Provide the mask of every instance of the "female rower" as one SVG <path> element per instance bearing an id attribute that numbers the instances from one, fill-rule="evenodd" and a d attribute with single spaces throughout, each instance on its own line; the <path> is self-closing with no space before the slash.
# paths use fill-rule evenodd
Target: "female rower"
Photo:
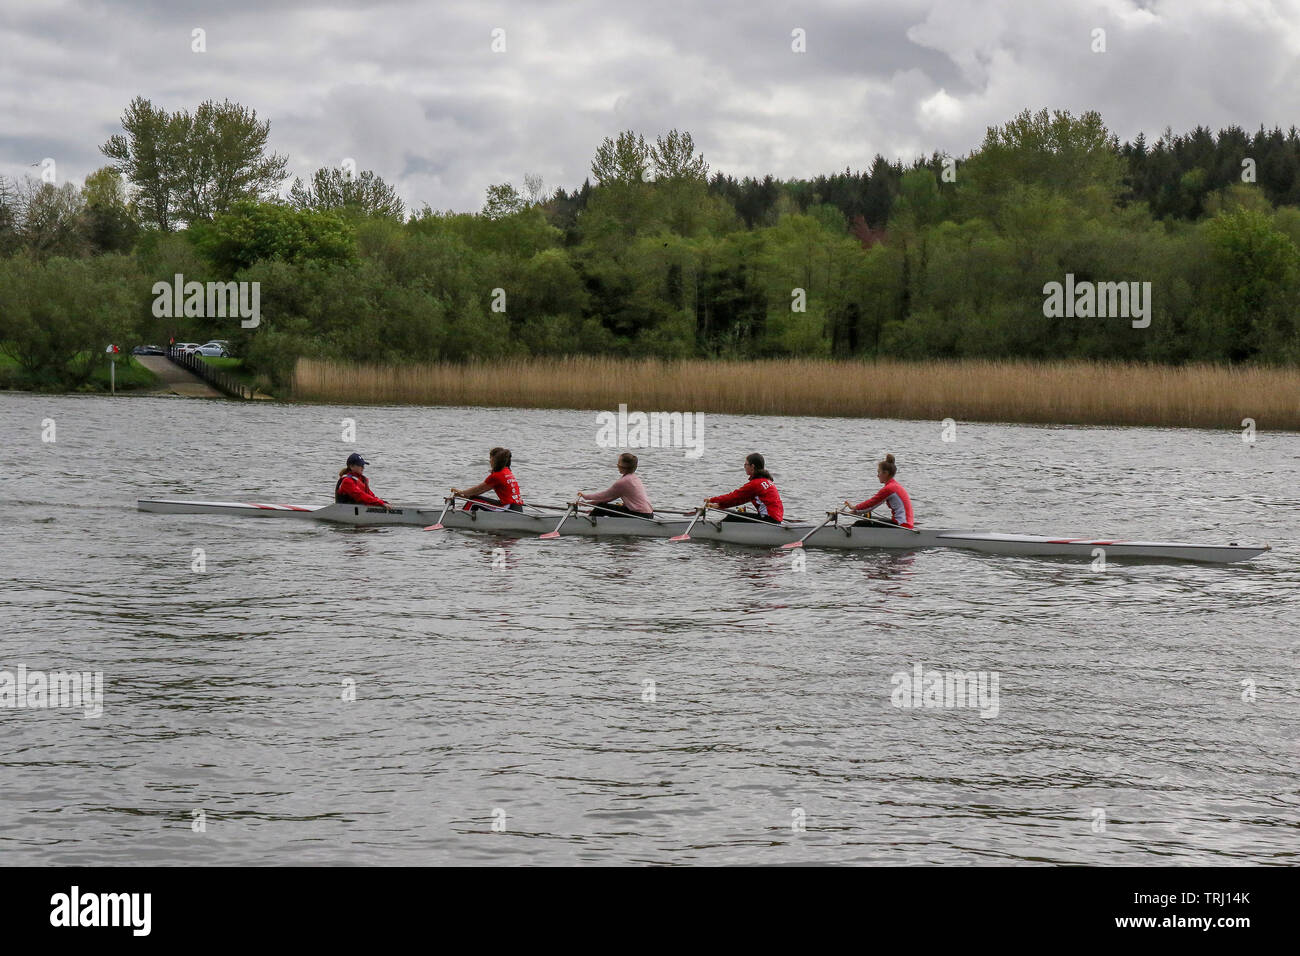
<path id="1" fill-rule="evenodd" d="M 913 528 L 913 511 L 908 492 L 895 480 L 896 470 L 895 457 L 888 453 L 885 458 L 878 463 L 877 478 L 883 486 L 875 495 L 855 506 L 846 501 L 844 503 L 845 508 L 855 512 L 867 512 L 884 502 L 893 514 L 891 519 L 883 519 L 863 520 L 855 522 L 855 526 L 871 525 L 882 520 L 909 529 Z"/>
<path id="2" fill-rule="evenodd" d="M 452 494 L 471 499 L 466 505 L 466 510 L 476 511 L 481 509 L 523 511 L 523 503 L 518 484 L 510 468 L 512 458 L 510 450 L 500 447 L 495 447 L 489 451 L 490 473 L 484 481 L 468 489 L 451 489 Z M 478 497 L 488 490 L 495 492 L 496 499 Z"/>
<path id="3" fill-rule="evenodd" d="M 707 498 L 705 504 L 723 508 L 727 508 L 754 501 L 758 519 L 779 524 L 784 516 L 782 501 L 770 473 L 766 470 L 763 455 L 752 453 L 745 458 L 745 471 L 749 479 L 744 485 L 729 494 Z M 728 516 L 725 521 L 747 519 L 739 516 Z"/>
<path id="4" fill-rule="evenodd" d="M 596 506 L 591 511 L 591 516 L 612 515 L 630 515 L 648 519 L 653 518 L 653 509 L 640 479 L 635 473 L 638 465 L 638 457 L 629 453 L 621 453 L 617 461 L 617 466 L 620 476 L 610 487 L 601 492 L 591 493 L 578 492 L 577 497 Z M 617 498 L 621 499 L 621 505 L 607 504 Z"/>
<path id="5" fill-rule="evenodd" d="M 388 503 L 371 492 L 368 479 L 364 474 L 364 469 L 368 462 L 359 454 L 353 453 L 348 457 L 346 467 L 340 471 L 335 490 L 335 503 L 362 504 L 374 506 L 388 507 Z"/>

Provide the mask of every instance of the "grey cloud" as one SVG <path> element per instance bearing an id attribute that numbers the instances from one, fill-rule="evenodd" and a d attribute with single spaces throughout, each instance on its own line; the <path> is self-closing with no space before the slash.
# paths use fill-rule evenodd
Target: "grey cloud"
<path id="1" fill-rule="evenodd" d="M 169 108 L 192 107 L 206 98 L 235 99 L 272 121 L 272 148 L 290 157 L 292 174 L 303 176 L 348 156 L 392 182 L 410 205 L 477 210 L 488 184 L 540 172 L 549 187 L 580 185 L 599 140 L 630 127 L 651 137 L 672 127 L 689 130 L 714 169 L 738 175 L 806 176 L 869 164 L 876 152 L 908 159 L 937 150 L 961 154 L 978 145 L 987 126 L 1004 122 L 1023 108 L 1098 109 L 1121 138 L 1197 125 L 1289 125 L 1296 111 L 1300 22 L 1292 4 L 1223 5 L 1210 0 L 1068 0 L 1046 5 L 1037 0 L 902 0 L 886 3 L 826 0 L 791 6 L 774 0 L 616 4 L 579 0 L 355 3 L 169 0 L 83 2 L 55 10 L 37 3 L 0 9 L 0 175 L 21 175 L 44 154 L 57 157 L 62 176 L 79 178 L 103 163 L 98 151 L 132 97 L 142 94 Z M 1108 29 L 1108 53 L 1092 54 L 1087 41 L 1094 25 Z M 208 30 L 208 53 L 191 53 L 188 33 L 196 25 Z M 790 52 L 790 30 L 807 30 L 808 53 Z M 507 53 L 490 52 L 491 29 L 506 29 Z"/>

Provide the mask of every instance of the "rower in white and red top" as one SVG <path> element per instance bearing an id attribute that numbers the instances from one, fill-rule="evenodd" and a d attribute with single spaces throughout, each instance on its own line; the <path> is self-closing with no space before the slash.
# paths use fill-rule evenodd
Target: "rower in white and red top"
<path id="1" fill-rule="evenodd" d="M 352 453 L 348 458 L 345 468 L 340 471 L 335 490 L 335 503 L 361 504 L 375 506 L 388 507 L 388 503 L 371 492 L 368 479 L 364 474 L 364 468 L 368 463 L 360 454 Z"/>
<path id="2" fill-rule="evenodd" d="M 848 501 L 843 502 L 845 509 L 858 513 L 868 512 L 883 503 L 889 507 L 892 517 L 888 519 L 862 520 L 855 522 L 855 526 L 866 526 L 882 523 L 892 523 L 908 529 L 913 529 L 913 510 L 909 495 L 895 477 L 897 468 L 894 456 L 888 453 L 885 458 L 878 463 L 877 477 L 883 487 L 873 496 L 855 506 Z"/>
<path id="3" fill-rule="evenodd" d="M 518 512 L 523 511 L 523 502 L 518 483 L 510 468 L 512 458 L 510 450 L 502 447 L 494 447 L 489 453 L 490 473 L 484 481 L 468 489 L 451 489 L 452 494 L 471 499 L 465 506 L 465 510 L 508 510 Z M 483 493 L 491 490 L 497 495 L 496 499 L 481 497 Z"/>
<path id="4" fill-rule="evenodd" d="M 751 452 L 745 459 L 745 471 L 749 479 L 745 484 L 731 493 L 706 499 L 705 504 L 720 508 L 730 508 L 753 501 L 757 511 L 757 519 L 773 523 L 780 523 L 784 517 L 783 504 L 771 474 L 766 470 L 763 455 Z M 731 515 L 723 521 L 748 520 L 747 518 Z"/>
<path id="5" fill-rule="evenodd" d="M 620 476 L 611 486 L 603 491 L 590 493 L 578 492 L 577 498 L 594 505 L 590 514 L 596 517 L 603 515 L 629 515 L 649 519 L 654 517 L 653 509 L 640 478 L 635 473 L 638 466 L 638 457 L 626 452 L 619 455 L 617 466 Z M 616 499 L 621 499 L 621 504 L 610 504 Z"/>

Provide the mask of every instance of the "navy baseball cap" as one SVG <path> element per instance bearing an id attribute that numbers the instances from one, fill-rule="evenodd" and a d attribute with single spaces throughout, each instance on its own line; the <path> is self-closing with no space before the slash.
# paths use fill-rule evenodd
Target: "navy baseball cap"
<path id="1" fill-rule="evenodd" d="M 352 453 L 347 460 L 347 465 L 350 467 L 356 465 L 365 466 L 369 464 L 359 453 Z"/>

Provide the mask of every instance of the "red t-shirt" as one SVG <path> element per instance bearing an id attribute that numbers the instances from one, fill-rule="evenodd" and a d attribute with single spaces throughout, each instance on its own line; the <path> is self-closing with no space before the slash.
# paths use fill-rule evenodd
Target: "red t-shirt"
<path id="1" fill-rule="evenodd" d="M 522 506 L 523 502 L 518 483 L 510 469 L 507 467 L 490 473 L 484 481 L 496 495 L 499 501 L 504 505 L 518 504 Z"/>
<path id="2" fill-rule="evenodd" d="M 770 479 L 752 478 L 745 485 L 729 494 L 708 499 L 719 507 L 728 508 L 753 501 L 760 515 L 770 517 L 778 521 L 783 520 L 783 504 L 774 483 Z"/>

